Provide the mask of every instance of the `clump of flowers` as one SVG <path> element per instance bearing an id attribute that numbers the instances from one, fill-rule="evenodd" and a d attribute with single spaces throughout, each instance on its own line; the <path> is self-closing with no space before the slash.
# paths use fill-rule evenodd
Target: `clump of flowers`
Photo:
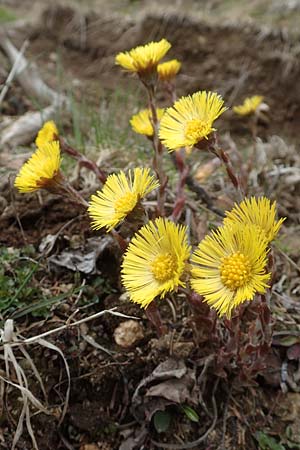
<path id="1" fill-rule="evenodd" d="M 118 54 L 115 62 L 128 71 L 136 73 L 146 90 L 147 102 L 144 109 L 132 116 L 130 121 L 133 131 L 146 136 L 153 147 L 152 168 L 135 167 L 126 173 L 122 171 L 108 175 L 95 163 L 68 145 L 59 135 L 54 122 L 47 122 L 40 131 L 36 140 L 38 149 L 20 171 L 14 185 L 22 192 L 30 192 L 42 188 L 51 190 L 59 184 L 62 190 L 76 200 L 76 194 L 63 177 L 60 170 L 60 148 L 95 173 L 102 186 L 90 199 L 89 203 L 77 197 L 78 202 L 85 206 L 94 230 L 104 229 L 115 238 L 124 254 L 121 265 L 121 280 L 130 300 L 144 308 L 151 321 L 156 310 L 156 319 L 159 314 L 156 299 L 165 299 L 178 293 L 189 305 L 196 316 L 199 305 L 204 306 L 221 319 L 218 325 L 223 332 L 216 333 L 214 343 L 219 342 L 224 356 L 226 330 L 235 337 L 234 344 L 229 343 L 228 358 L 236 358 L 234 364 L 239 364 L 240 333 L 238 328 L 243 318 L 243 311 L 248 307 L 257 318 L 263 336 L 268 336 L 268 341 L 262 342 L 257 354 L 270 343 L 271 329 L 266 298 L 272 286 L 272 261 L 270 249 L 271 242 L 277 235 L 284 219 L 276 219 L 276 203 L 263 196 L 246 198 L 241 181 L 241 175 L 237 175 L 227 153 L 218 144 L 218 134 L 214 122 L 228 109 L 219 93 L 203 90 L 176 100 L 175 78 L 182 65 L 176 59 L 158 64 L 172 46 L 165 38 Z M 194 188 L 192 170 L 188 163 L 188 156 L 193 148 L 206 150 L 219 158 L 224 166 L 235 190 L 233 195 L 243 199 L 226 213 L 222 224 L 201 240 L 192 252 L 190 241 L 195 243 L 196 237 L 192 227 L 180 224 L 186 205 L 185 183 Z M 244 104 L 234 108 L 235 113 L 242 115 L 255 114 L 262 105 L 263 97 L 257 96 L 245 100 Z M 176 193 L 172 193 L 172 184 L 165 172 L 165 160 L 168 156 L 178 171 Z M 165 89 L 173 105 L 164 110 L 157 105 L 157 88 L 160 81 L 160 87 Z M 142 201 L 153 191 L 151 201 Z M 232 321 L 232 329 L 228 323 L 233 317 L 239 319 Z M 200 316 L 201 321 L 205 322 L 208 317 Z M 195 213 L 192 221 L 198 221 Z M 259 302 L 259 309 L 254 307 Z M 157 326 L 157 320 L 152 323 Z"/>
<path id="2" fill-rule="evenodd" d="M 236 106 L 233 107 L 233 111 L 237 114 L 241 116 L 245 116 L 250 115 L 256 113 L 259 108 L 262 104 L 264 99 L 264 97 L 259 95 L 254 95 L 256 96 L 249 97 L 244 100 L 243 104 Z"/>
<path id="3" fill-rule="evenodd" d="M 147 73 L 152 72 L 157 70 L 157 66 L 160 60 L 165 56 L 169 49 L 170 49 L 171 45 L 166 39 L 162 39 L 161 41 L 157 42 L 151 42 L 145 45 L 139 46 L 129 51 L 119 53 L 116 57 L 116 63 L 128 71 L 138 73 L 139 75 L 143 75 Z"/>
<path id="4" fill-rule="evenodd" d="M 185 203 L 184 186 L 190 170 L 185 161 L 184 149 L 189 153 L 193 147 L 210 150 L 221 159 L 235 188 L 242 193 L 238 177 L 234 173 L 228 155 L 221 149 L 217 148 L 214 123 L 227 109 L 221 96 L 214 92 L 200 91 L 175 101 L 173 105 L 165 110 L 156 106 L 156 84 L 158 80 L 166 82 L 168 93 L 176 97 L 174 80 L 182 65 L 177 59 L 158 64 L 172 46 L 165 38 L 118 54 L 115 63 L 127 70 L 138 74 L 147 91 L 148 107 L 133 115 L 130 121 L 133 130 L 150 138 L 153 145 L 153 167 L 155 174 L 151 174 L 149 168 L 135 168 L 126 174 L 122 171 L 108 176 L 91 161 L 82 156 L 58 136 L 58 129 L 53 121 L 46 122 L 36 137 L 37 150 L 21 169 L 15 180 L 15 186 L 22 192 L 31 192 L 41 188 L 52 190 L 59 186 L 61 191 L 76 198 L 74 190 L 66 181 L 61 172 L 60 142 L 67 153 L 95 172 L 104 187 L 92 195 L 89 203 L 82 199 L 81 204 L 86 205 L 93 229 L 98 230 L 104 228 L 122 242 L 122 250 L 127 247 L 122 264 L 122 281 L 132 301 L 146 308 L 158 297 L 162 298 L 183 288 L 188 298 L 193 290 L 221 316 L 231 317 L 232 311 L 244 302 L 253 300 L 256 294 L 265 294 L 270 285 L 271 275 L 268 266 L 269 243 L 275 238 L 284 220 L 276 220 L 276 203 L 264 197 L 245 198 L 228 211 L 222 225 L 202 240 L 192 254 L 188 241 L 187 228 L 174 222 L 180 218 Z M 165 150 L 176 151 L 175 161 L 179 172 L 179 182 L 171 220 L 164 218 L 167 180 L 163 167 L 163 157 Z M 139 219 L 143 214 L 143 221 L 147 220 L 147 212 L 141 201 L 153 190 L 157 190 L 157 207 L 153 217 L 141 229 Z M 245 100 L 244 104 L 233 109 L 239 114 L 244 115 L 257 111 L 264 97 L 256 96 Z M 114 229 L 124 222 L 136 223 L 136 228 L 130 228 L 133 237 L 129 243 Z"/>

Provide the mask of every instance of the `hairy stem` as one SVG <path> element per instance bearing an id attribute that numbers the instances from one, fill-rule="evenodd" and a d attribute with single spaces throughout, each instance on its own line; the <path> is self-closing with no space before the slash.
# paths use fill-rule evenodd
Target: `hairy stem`
<path id="1" fill-rule="evenodd" d="M 166 334 L 167 330 L 166 326 L 164 325 L 163 325 L 160 314 L 159 310 L 154 300 L 149 305 L 145 310 L 145 313 L 148 319 L 154 326 L 156 330 L 159 337 L 160 337 Z"/>
<path id="2" fill-rule="evenodd" d="M 210 149 L 211 152 L 218 157 L 223 164 L 226 170 L 228 176 L 231 182 L 238 193 L 240 197 L 241 201 L 245 196 L 244 191 L 242 185 L 238 176 L 236 175 L 231 162 L 229 155 L 221 148 L 215 143 L 214 143 Z"/>
<path id="3" fill-rule="evenodd" d="M 185 195 L 184 189 L 186 182 L 188 176 L 190 171 L 190 167 L 185 163 L 185 159 L 184 150 L 179 150 L 175 152 L 175 163 L 177 168 L 179 172 L 179 178 L 176 195 L 176 200 L 172 214 L 172 218 L 174 222 L 178 221 L 182 213 L 185 203 L 186 196 Z"/>
<path id="4" fill-rule="evenodd" d="M 90 170 L 93 171 L 102 184 L 106 183 L 107 176 L 104 171 L 99 168 L 95 162 L 89 159 L 84 155 L 83 155 L 78 151 L 65 142 L 66 141 L 60 137 L 59 136 L 59 140 L 60 146 L 62 151 L 66 153 L 78 161 L 80 166 L 85 167 Z"/>
<path id="5" fill-rule="evenodd" d="M 123 254 L 126 250 L 128 245 L 128 243 L 117 231 L 113 230 L 112 229 L 111 234 L 118 244 Z"/>
<path id="6" fill-rule="evenodd" d="M 75 190 L 67 180 L 64 180 L 64 182 L 61 186 L 62 190 L 62 194 L 65 195 L 70 198 L 70 200 L 79 205 L 84 207 L 86 209 L 88 208 L 89 204 L 81 195 L 77 190 Z"/>
<path id="7" fill-rule="evenodd" d="M 157 212 L 159 216 L 164 216 L 164 207 L 166 195 L 166 187 L 168 179 L 163 169 L 162 158 L 163 160 L 163 147 L 161 142 L 158 137 L 158 126 L 159 126 L 156 109 L 155 100 L 155 88 L 152 84 L 148 86 L 146 86 L 148 95 L 149 109 L 150 107 L 151 113 L 154 133 L 153 138 L 154 156 L 153 161 L 153 168 L 156 173 L 157 177 L 159 181 L 160 185 L 158 192 L 157 207 Z"/>

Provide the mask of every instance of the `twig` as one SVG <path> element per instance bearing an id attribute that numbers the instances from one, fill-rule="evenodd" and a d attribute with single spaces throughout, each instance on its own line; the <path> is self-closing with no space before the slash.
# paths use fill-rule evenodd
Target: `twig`
<path id="1" fill-rule="evenodd" d="M 65 195 L 65 196 L 69 197 L 70 200 L 86 209 L 89 207 L 89 204 L 76 189 L 74 189 L 72 185 L 66 180 L 63 181 L 65 181 L 61 186 L 60 184 L 61 191 L 61 195 Z"/>
<path id="2" fill-rule="evenodd" d="M 54 104 L 57 106 L 64 104 L 70 109 L 70 102 L 67 97 L 58 93 L 48 86 L 45 83 L 40 76 L 36 67 L 26 59 L 22 53 L 16 48 L 7 36 L 0 38 L 0 47 L 5 53 L 13 66 L 18 58 L 18 65 L 15 74 L 18 81 L 28 96 L 35 98 L 41 103 L 50 104 L 48 103 Z"/>
<path id="3" fill-rule="evenodd" d="M 82 215 L 76 216 L 74 217 L 67 222 L 53 235 L 52 236 L 51 240 L 48 245 L 48 243 L 46 243 L 45 247 L 42 248 L 42 250 L 40 250 L 42 254 L 41 256 L 44 257 L 48 256 L 52 250 L 60 234 L 70 225 L 77 220 L 81 219 L 85 217 L 85 214 L 80 214 Z M 33 260 L 33 262 L 37 262 L 35 261 Z M 78 301 L 77 299 L 76 302 Z"/>
<path id="4" fill-rule="evenodd" d="M 33 337 L 19 341 L 15 341 L 11 343 L 11 348 L 19 345 L 30 344 L 34 343 L 40 339 L 44 338 L 50 335 L 61 331 L 67 328 L 70 328 L 100 317 L 105 314 L 109 314 L 129 319 L 139 320 L 139 318 L 133 316 L 129 316 L 116 311 L 116 307 L 107 310 L 101 311 L 92 315 L 79 320 L 75 322 L 70 324 L 66 324 Z M 5 343 L 4 341 L 0 348 L 0 349 L 4 347 Z"/>
<path id="5" fill-rule="evenodd" d="M 86 335 L 82 334 L 83 339 L 89 344 L 95 348 L 104 352 L 110 356 L 114 355 L 113 354 L 112 352 L 107 349 L 96 342 L 90 335 Z"/>
<path id="6" fill-rule="evenodd" d="M 72 157 L 78 161 L 80 166 L 85 167 L 90 170 L 94 172 L 96 176 L 100 181 L 103 185 L 106 182 L 107 176 L 105 172 L 97 166 L 97 164 L 93 161 L 89 159 L 84 155 L 83 155 L 73 147 L 70 146 L 63 138 L 59 137 L 60 147 L 61 145 L 61 150 Z"/>
<path id="7" fill-rule="evenodd" d="M 149 108 L 151 112 L 151 117 L 153 128 L 154 133 L 152 142 L 153 142 L 154 151 L 153 166 L 154 171 L 155 171 L 160 184 L 157 195 L 157 212 L 159 216 L 164 216 L 165 210 L 166 191 L 166 187 L 168 182 L 168 178 L 165 173 L 162 162 L 163 158 L 164 149 L 161 141 L 158 136 L 158 130 L 159 124 L 156 109 L 155 87 L 151 85 L 145 85 L 147 90 L 148 98 Z"/>
<path id="8" fill-rule="evenodd" d="M 230 158 L 228 154 L 220 147 L 214 142 L 210 149 L 211 152 L 219 158 L 225 168 L 225 169 L 230 180 L 240 197 L 240 199 L 244 199 L 244 195 L 243 188 L 241 182 L 240 177 L 237 176 L 235 172 Z"/>
<path id="9" fill-rule="evenodd" d="M 276 246 L 276 248 L 282 256 L 284 256 L 289 263 L 300 273 L 300 267 L 287 255 L 284 251 L 279 248 L 279 246 Z"/>
<path id="10" fill-rule="evenodd" d="M 212 354 L 205 358 L 205 360 L 204 365 L 200 375 L 199 374 L 198 380 L 198 384 L 200 388 L 199 393 L 199 402 L 203 408 L 207 415 L 211 417 L 211 415 L 203 398 L 202 391 L 206 390 L 205 389 L 206 381 L 205 381 L 203 390 L 202 388 L 201 390 L 201 385 L 204 381 L 205 376 L 210 365 L 213 361 L 216 355 Z"/>
<path id="11" fill-rule="evenodd" d="M 64 446 L 69 450 L 75 450 L 75 449 L 63 435 L 59 429 L 58 433 L 61 440 Z"/>
<path id="12" fill-rule="evenodd" d="M 176 324 L 177 318 L 176 310 L 172 301 L 168 298 L 166 298 L 166 301 L 170 308 L 172 315 L 174 324 L 175 322 Z"/>
<path id="13" fill-rule="evenodd" d="M 18 54 L 18 55 L 13 64 L 10 72 L 5 82 L 0 94 L 0 107 L 10 86 L 19 68 L 19 65 L 21 61 L 22 57 L 22 56 L 25 52 L 29 44 L 29 40 L 25 40 Z"/>

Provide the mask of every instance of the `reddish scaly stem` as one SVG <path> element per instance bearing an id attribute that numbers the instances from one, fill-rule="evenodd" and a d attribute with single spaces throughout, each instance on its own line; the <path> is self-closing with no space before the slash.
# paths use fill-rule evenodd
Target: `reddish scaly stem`
<path id="1" fill-rule="evenodd" d="M 81 196 L 79 192 L 72 187 L 69 183 L 70 182 L 65 181 L 64 185 L 62 187 L 63 191 L 71 200 L 87 209 L 89 205 L 87 201 Z"/>
<path id="2" fill-rule="evenodd" d="M 117 231 L 113 230 L 112 229 L 111 234 L 114 238 L 118 244 L 123 254 L 126 250 L 128 245 L 128 243 Z"/>
<path id="3" fill-rule="evenodd" d="M 87 201 L 83 198 L 79 192 L 72 187 L 68 180 L 64 177 L 63 173 L 59 170 L 53 179 L 48 182 L 47 184 L 42 187 L 52 193 L 61 195 L 61 196 L 69 198 L 72 202 L 84 207 L 86 210 L 89 205 Z"/>
<path id="4" fill-rule="evenodd" d="M 157 115 L 155 101 L 155 89 L 154 85 L 146 85 L 148 96 L 149 107 L 151 111 L 152 121 L 154 133 L 152 142 L 153 142 L 154 151 L 153 166 L 160 184 L 158 192 L 157 207 L 157 212 L 159 216 L 164 216 L 164 207 L 166 195 L 166 192 L 165 192 L 168 179 L 163 169 L 162 159 L 163 155 L 163 147 L 161 142 L 158 136 L 158 124 L 159 126 Z"/>
<path id="5" fill-rule="evenodd" d="M 210 151 L 219 158 L 224 165 L 229 178 L 236 190 L 239 194 L 241 199 L 243 199 L 245 195 L 243 191 L 242 185 L 240 181 L 238 176 L 235 174 L 229 155 L 214 142 L 212 146 L 210 147 Z"/>
<path id="6" fill-rule="evenodd" d="M 85 167 L 94 172 L 97 177 L 103 185 L 106 181 L 107 177 L 104 171 L 103 171 L 97 166 L 95 162 L 89 159 L 84 155 L 83 155 L 75 149 L 68 144 L 66 142 L 63 138 L 59 137 L 59 141 L 60 145 L 62 151 L 66 153 L 78 161 L 80 166 L 81 166 Z"/>
<path id="7" fill-rule="evenodd" d="M 172 215 L 174 222 L 178 221 L 182 213 L 185 203 L 186 195 L 185 197 L 184 189 L 185 183 L 190 171 L 189 166 L 185 164 L 185 158 L 182 153 L 185 150 L 180 150 L 175 152 L 175 160 L 177 168 L 179 172 L 179 179 L 177 187 L 177 196 Z"/>
<path id="8" fill-rule="evenodd" d="M 145 313 L 148 319 L 154 326 L 155 327 L 159 337 L 164 336 L 167 332 L 167 328 L 162 322 L 161 318 L 160 313 L 156 304 L 153 300 L 145 310 Z"/>
<path id="9" fill-rule="evenodd" d="M 171 103 L 174 103 L 177 99 L 176 90 L 174 81 L 173 81 L 169 80 L 171 81 L 166 81 L 163 83 L 166 89 L 166 91 L 171 101 Z"/>

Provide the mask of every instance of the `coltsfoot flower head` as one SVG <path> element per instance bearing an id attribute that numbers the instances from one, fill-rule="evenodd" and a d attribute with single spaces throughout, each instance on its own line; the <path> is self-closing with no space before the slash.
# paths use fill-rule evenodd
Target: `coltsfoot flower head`
<path id="1" fill-rule="evenodd" d="M 238 223 L 231 226 L 223 226 L 205 237 L 200 243 L 192 256 L 191 284 L 193 289 L 199 294 L 203 296 L 205 301 L 218 312 L 219 316 L 225 315 L 230 318 L 232 310 L 247 300 L 252 300 L 257 292 L 264 293 L 269 286 L 270 274 L 266 273 L 267 255 L 267 242 L 262 233 L 259 233 L 257 227 L 252 225 L 243 225 Z"/>
<path id="2" fill-rule="evenodd" d="M 61 180 L 62 176 L 60 170 L 61 159 L 59 141 L 46 142 L 41 148 L 38 148 L 28 161 L 21 168 L 15 180 L 14 186 L 22 193 L 31 192 L 44 188 L 45 189 L 50 189 Z"/>
<path id="3" fill-rule="evenodd" d="M 151 42 L 145 45 L 137 47 L 131 50 L 126 52 L 122 52 L 117 55 L 115 60 L 117 64 L 129 71 L 138 73 L 141 75 L 145 73 L 152 72 L 157 70 L 157 66 L 159 62 L 165 55 L 172 45 L 165 39 L 160 40 L 162 41 L 156 42 Z"/>
<path id="4" fill-rule="evenodd" d="M 151 113 L 150 109 L 144 109 L 146 110 L 142 110 L 137 114 L 133 116 L 132 117 L 130 121 L 132 128 L 136 133 L 145 135 L 150 137 L 153 136 L 154 132 L 153 127 L 151 120 Z M 158 120 L 161 120 L 165 110 L 163 109 L 158 108 L 156 111 Z"/>
<path id="5" fill-rule="evenodd" d="M 190 252 L 190 248 L 187 242 L 186 226 L 178 225 L 164 218 L 159 218 L 144 226 L 137 232 L 130 243 L 124 256 L 122 267 L 122 282 L 129 294 L 132 301 L 146 308 L 157 296 L 164 297 L 167 293 L 176 291 L 179 286 L 185 286 L 185 272 Z"/>
<path id="6" fill-rule="evenodd" d="M 101 191 L 91 196 L 90 205 L 88 209 L 89 214 L 92 220 L 92 228 L 99 229 L 106 227 L 108 233 L 131 213 L 138 204 L 141 199 L 151 191 L 159 186 L 158 182 L 154 177 L 150 175 L 150 169 L 140 168 L 136 168 L 129 172 L 128 178 L 122 170 L 119 174 L 109 175 Z"/>
<path id="7" fill-rule="evenodd" d="M 173 79 L 177 74 L 179 71 L 181 67 L 181 62 L 175 59 L 159 64 L 157 67 L 158 76 L 161 81 L 169 81 Z"/>
<path id="8" fill-rule="evenodd" d="M 37 148 L 41 148 L 47 143 L 54 141 L 58 139 L 58 130 L 54 122 L 55 121 L 47 121 L 39 131 L 35 141 Z"/>
<path id="9" fill-rule="evenodd" d="M 264 97 L 262 96 L 257 95 L 245 99 L 242 105 L 236 106 L 233 107 L 233 111 L 237 114 L 241 116 L 245 116 L 247 115 L 254 114 L 262 104 Z"/>
<path id="10" fill-rule="evenodd" d="M 223 106 L 224 102 L 220 95 L 213 92 L 200 91 L 191 96 L 183 97 L 174 103 L 173 107 L 167 109 L 161 121 L 159 133 L 159 136 L 164 145 L 171 151 L 184 147 L 190 149 L 204 139 L 208 139 L 209 135 L 215 130 L 213 123 L 227 108 Z"/>
<path id="11" fill-rule="evenodd" d="M 259 231 L 263 233 L 269 244 L 276 236 L 285 218 L 281 218 L 276 221 L 276 200 L 272 203 L 268 198 L 264 197 L 256 198 L 252 197 L 244 199 L 240 204 L 235 204 L 231 211 L 226 211 L 226 216 L 224 220 L 224 225 L 230 225 L 237 222 L 241 224 L 251 224 L 257 226 Z"/>

